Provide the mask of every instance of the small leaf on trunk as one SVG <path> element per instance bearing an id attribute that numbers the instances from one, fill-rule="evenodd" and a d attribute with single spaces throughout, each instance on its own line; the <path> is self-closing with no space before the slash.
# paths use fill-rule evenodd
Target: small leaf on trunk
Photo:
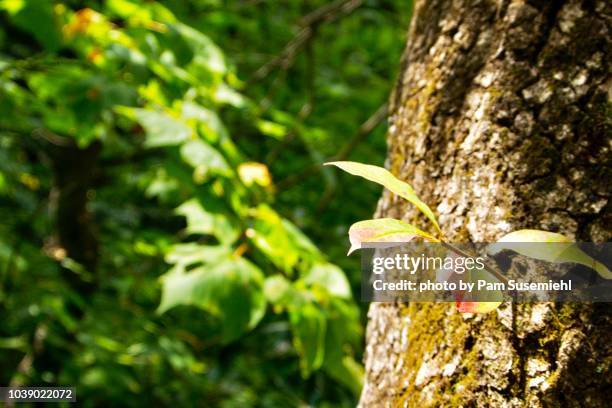
<path id="1" fill-rule="evenodd" d="M 605 265 L 591 257 L 583 251 L 569 238 L 561 234 L 546 231 L 525 229 L 512 232 L 504 236 L 496 243 L 489 245 L 488 252 L 494 254 L 507 249 L 532 258 L 554 263 L 577 263 L 588 267 L 596 271 L 602 277 L 608 279 L 612 279 L 612 273 Z M 539 243 L 539 245 L 532 245 L 532 243 Z"/>
<path id="2" fill-rule="evenodd" d="M 343 161 L 325 163 L 325 165 L 333 165 L 351 174 L 359 176 L 379 184 L 383 186 L 395 194 L 405 199 L 414 205 L 433 223 L 437 231 L 441 234 L 441 231 L 435 216 L 430 208 L 424 202 L 419 199 L 414 190 L 410 185 L 398 179 L 391 173 L 387 170 L 377 166 L 364 164 L 356 162 Z"/>
<path id="3" fill-rule="evenodd" d="M 502 302 L 489 302 L 457 301 L 456 304 L 457 310 L 462 313 L 487 313 L 492 311 L 496 309 L 500 306 Z"/>
<path id="4" fill-rule="evenodd" d="M 351 226 L 349 230 L 349 237 L 351 244 L 348 254 L 350 255 L 355 249 L 360 249 L 363 242 L 406 242 L 410 241 L 416 237 L 420 237 L 433 242 L 438 242 L 436 238 L 412 225 L 393 218 L 384 218 L 361 221 L 356 223 Z"/>

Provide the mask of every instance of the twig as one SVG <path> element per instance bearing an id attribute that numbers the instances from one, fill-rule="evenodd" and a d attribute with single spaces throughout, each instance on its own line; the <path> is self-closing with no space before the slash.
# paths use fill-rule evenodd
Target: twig
<path id="1" fill-rule="evenodd" d="M 299 23 L 302 26 L 309 26 L 334 20 L 341 14 L 349 14 L 363 4 L 363 0 L 337 0 L 315 10 L 302 18 Z"/>
<path id="2" fill-rule="evenodd" d="M 338 153 L 324 161 L 340 161 L 348 158 L 357 145 L 361 142 L 386 118 L 387 110 L 387 104 L 385 103 L 362 124 L 354 136 L 340 149 Z M 282 189 L 286 189 L 291 187 L 305 178 L 315 174 L 322 170 L 322 163 L 313 163 L 297 174 L 292 175 L 284 179 L 277 183 L 277 188 Z"/>
<path id="3" fill-rule="evenodd" d="M 48 328 L 46 323 L 39 323 L 36 328 L 33 337 L 32 349 L 27 353 L 26 353 L 17 366 L 16 372 L 10 380 L 9 387 L 18 387 L 24 384 L 20 376 L 27 376 L 34 362 L 35 357 L 43 350 L 45 340 L 48 334 Z"/>
<path id="4" fill-rule="evenodd" d="M 484 269 L 506 284 L 508 283 L 508 279 L 500 272 L 494 267 L 488 263 L 483 261 L 485 267 Z M 472 258 L 472 255 L 453 245 L 445 242 L 444 241 L 440 241 L 441 244 L 448 249 L 465 258 Z"/>
<path id="5" fill-rule="evenodd" d="M 387 112 L 387 104 L 385 103 L 361 125 L 358 131 L 350 141 L 344 146 L 341 149 L 332 159 L 338 161 L 348 158 L 349 156 L 359 143 L 363 141 L 378 125 L 381 122 L 386 118 Z"/>
<path id="6" fill-rule="evenodd" d="M 71 138 L 59 135 L 44 128 L 36 128 L 32 133 L 33 137 L 38 137 L 44 140 L 53 145 L 61 147 L 72 147 L 76 146 L 75 140 Z"/>
<path id="7" fill-rule="evenodd" d="M 306 77 L 307 93 L 307 100 L 300 109 L 297 115 L 297 122 L 301 124 L 305 121 L 308 116 L 312 113 L 315 101 L 315 57 L 314 52 L 311 42 L 307 46 L 307 73 Z M 298 128 L 297 130 L 295 125 L 290 131 L 286 133 L 281 143 L 267 155 L 266 162 L 269 166 L 277 159 L 282 151 L 284 151 L 288 144 L 298 137 L 301 141 L 303 139 L 299 137 Z"/>
<path id="8" fill-rule="evenodd" d="M 317 27 L 323 23 L 331 22 L 337 19 L 341 16 L 350 14 L 356 9 L 363 4 L 363 0 L 337 0 L 310 13 L 301 19 L 300 24 L 302 27 L 298 32 L 285 46 L 280 54 L 260 67 L 247 82 L 247 86 L 266 77 L 276 68 L 281 67 L 286 70 L 292 65 L 299 50 L 313 37 Z"/>

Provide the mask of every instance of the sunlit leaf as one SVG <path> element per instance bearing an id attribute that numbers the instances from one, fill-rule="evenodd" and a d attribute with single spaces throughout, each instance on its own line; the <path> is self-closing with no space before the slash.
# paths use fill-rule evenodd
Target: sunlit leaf
<path id="1" fill-rule="evenodd" d="M 221 83 L 216 86 L 213 97 L 216 102 L 220 104 L 228 104 L 233 106 L 237 108 L 242 108 L 246 106 L 248 100 L 235 90 L 224 83 Z"/>
<path id="2" fill-rule="evenodd" d="M 304 254 L 307 254 L 314 259 L 317 259 L 322 257 L 321 253 L 315 244 L 296 226 L 287 219 L 283 218 L 281 222 L 291 241 L 300 252 Z"/>
<path id="3" fill-rule="evenodd" d="M 231 174 L 231 170 L 224 157 L 214 148 L 208 144 L 200 140 L 191 140 L 181 146 L 180 152 L 183 159 L 184 160 L 195 169 L 196 174 L 198 174 L 202 177 L 210 172 L 223 175 L 227 175 Z"/>
<path id="4" fill-rule="evenodd" d="M 161 146 L 176 145 L 189 140 L 192 133 L 191 129 L 185 124 L 180 121 L 161 111 L 140 108 L 122 107 L 115 107 L 116 111 L 136 121 L 142 125 L 146 132 L 146 138 L 145 145 L 148 147 L 156 147 Z"/>
<path id="5" fill-rule="evenodd" d="M 190 46 L 195 56 L 194 58 L 195 62 L 204 66 L 211 71 L 221 74 L 224 74 L 227 70 L 227 68 L 223 54 L 210 38 L 198 31 L 184 24 L 177 23 L 172 26 L 184 37 L 186 43 Z"/>
<path id="6" fill-rule="evenodd" d="M 230 247 L 222 246 L 207 246 L 195 243 L 182 243 L 180 244 L 176 244 L 170 247 L 165 256 L 165 261 L 172 264 L 181 265 L 181 268 L 200 263 L 212 263 L 230 255 L 232 251 Z"/>
<path id="7" fill-rule="evenodd" d="M 256 125 L 259 130 L 264 134 L 271 137 L 276 139 L 281 140 L 285 137 L 288 132 L 287 126 L 270 121 L 264 120 L 259 120 Z"/>
<path id="8" fill-rule="evenodd" d="M 289 304 L 293 294 L 293 290 L 291 284 L 291 282 L 281 275 L 272 275 L 274 276 L 267 277 L 264 283 L 264 293 L 267 301 L 275 305 L 285 306 Z"/>
<path id="9" fill-rule="evenodd" d="M 172 22 L 177 21 L 170 11 L 161 4 L 157 2 L 140 2 L 125 0 L 106 0 L 106 6 L 111 13 L 115 13 L 119 16 L 129 21 L 130 25 L 135 26 L 141 26 L 160 31 L 160 24 L 155 21 L 156 19 L 165 22 Z"/>
<path id="10" fill-rule="evenodd" d="M 178 305 L 190 305 L 200 307 L 220 319 L 222 323 L 222 333 L 224 341 L 230 341 L 256 326 L 264 315 L 266 303 L 263 292 L 264 274 L 254 265 L 245 259 L 239 258 L 234 259 L 228 258 L 216 264 L 197 268 L 187 273 L 174 270 L 162 277 L 162 299 L 157 312 L 162 313 Z"/>
<path id="11" fill-rule="evenodd" d="M 538 230 L 525 229 L 512 232 L 499 239 L 497 243 L 489 244 L 488 249 L 489 253 L 494 254 L 506 249 L 514 251 L 522 255 L 536 259 L 554 263 L 577 263 L 588 267 L 594 270 L 605 279 L 612 279 L 612 273 L 605 265 L 591 257 L 583 251 L 569 238 L 561 234 Z M 538 243 L 536 246 L 530 243 Z"/>
<path id="12" fill-rule="evenodd" d="M 184 203 L 176 209 L 177 213 L 183 215 L 187 218 L 187 232 L 194 234 L 210 234 L 216 236 L 219 241 L 223 243 L 230 244 L 235 241 L 239 233 L 228 216 L 227 214 L 207 211 L 202 204 L 196 199 L 191 199 Z"/>
<path id="13" fill-rule="evenodd" d="M 349 230 L 349 237 L 351 245 L 348 254 L 361 248 L 363 242 L 407 242 L 417 237 L 420 237 L 433 242 L 438 242 L 436 238 L 412 225 L 396 219 L 390 218 L 376 219 L 361 221 L 352 225 Z"/>
<path id="14" fill-rule="evenodd" d="M 503 236 L 497 242 L 501 243 L 506 242 L 525 242 L 529 243 L 533 242 L 542 243 L 569 243 L 573 242 L 571 239 L 561 234 L 546 231 L 530 229 L 524 229 L 509 233 Z"/>
<path id="15" fill-rule="evenodd" d="M 350 285 L 343 271 L 335 265 L 328 263 L 318 263 L 313 266 L 306 274 L 304 278 L 304 282 L 311 285 L 319 285 L 325 288 L 332 295 L 341 298 L 351 298 L 351 292 Z"/>
<path id="16" fill-rule="evenodd" d="M 194 103 L 190 102 L 184 102 L 181 106 L 181 117 L 190 123 L 195 122 L 201 136 L 208 142 L 218 147 L 220 152 L 227 158 L 230 164 L 241 159 L 241 156 L 237 148 L 231 139 L 225 126 L 219 117 L 216 112 Z"/>
<path id="17" fill-rule="evenodd" d="M 246 162 L 248 163 L 243 163 L 238 166 L 238 173 L 240 178 L 245 185 L 248 186 L 255 184 L 259 185 L 263 187 L 269 187 L 272 181 L 270 173 L 266 165 L 261 163 L 253 162 Z"/>
<path id="18" fill-rule="evenodd" d="M 377 166 L 364 164 L 355 162 L 343 161 L 338 162 L 333 162 L 325 163 L 325 165 L 334 165 L 351 174 L 359 176 L 379 184 L 383 186 L 395 194 L 405 199 L 415 205 L 434 225 L 437 231 L 441 233 L 437 220 L 431 209 L 423 202 L 418 197 L 410 185 L 398 179 L 386 169 Z"/>
<path id="19" fill-rule="evenodd" d="M 299 261 L 300 255 L 296 244 L 286 229 L 282 219 L 273 209 L 266 205 L 261 205 L 250 211 L 254 219 L 253 227 L 247 230 L 247 235 L 259 250 L 275 265 L 286 273 L 290 273 L 292 269 Z"/>

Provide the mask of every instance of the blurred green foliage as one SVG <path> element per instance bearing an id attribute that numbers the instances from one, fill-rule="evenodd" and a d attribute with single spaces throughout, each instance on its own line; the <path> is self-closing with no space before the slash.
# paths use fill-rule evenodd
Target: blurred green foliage
<path id="1" fill-rule="evenodd" d="M 359 287 L 358 259 L 345 257 L 347 228 L 353 220 L 370 217 L 379 191 L 375 186 L 349 184 L 343 176 L 319 165 L 328 158 L 348 158 L 381 165 L 384 158 L 384 104 L 392 87 L 410 12 L 409 4 L 400 0 L 342 1 L 168 1 L 124 0 L 90 1 L 0 0 L 0 208 L 0 385 L 70 384 L 76 386 L 78 399 L 86 406 L 196 405 L 213 406 L 354 406 L 360 390 L 364 314 L 356 300 Z"/>

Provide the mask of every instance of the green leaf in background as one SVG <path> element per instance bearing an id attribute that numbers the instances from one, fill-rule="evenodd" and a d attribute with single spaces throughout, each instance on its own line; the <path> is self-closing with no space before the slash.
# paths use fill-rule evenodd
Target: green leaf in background
<path id="1" fill-rule="evenodd" d="M 181 146 L 180 151 L 182 158 L 195 169 L 193 173 L 201 177 L 210 172 L 217 174 L 226 176 L 231 174 L 231 170 L 224 157 L 215 149 L 208 144 L 200 140 L 190 140 Z"/>
<path id="2" fill-rule="evenodd" d="M 242 160 L 241 156 L 230 137 L 226 128 L 216 112 L 201 106 L 192 102 L 183 102 L 181 105 L 181 116 L 183 120 L 194 125 L 198 130 L 200 135 L 209 143 L 213 145 L 218 146 L 219 150 L 227 159 L 231 163 L 237 162 Z"/>
<path id="3" fill-rule="evenodd" d="M 119 106 L 115 108 L 117 112 L 140 123 L 146 131 L 146 136 L 145 147 L 156 147 L 181 144 L 186 141 L 191 137 L 192 133 L 191 129 L 186 125 L 180 121 L 161 111 L 148 109 Z"/>
<path id="4" fill-rule="evenodd" d="M 213 263 L 220 259 L 227 257 L 232 253 L 231 247 L 223 246 L 207 246 L 194 243 L 184 243 L 180 244 L 176 244 L 170 247 L 165 256 L 165 261 L 169 263 L 177 265 L 182 269 L 197 264 L 202 264 Z"/>
<path id="5" fill-rule="evenodd" d="M 536 259 L 554 263 L 577 263 L 588 267 L 596 271 L 602 277 L 608 279 L 612 279 L 612 273 L 605 265 L 591 257 L 583 251 L 569 238 L 561 234 L 539 230 L 526 229 L 512 232 L 503 236 L 495 243 L 489 245 L 487 249 L 489 253 L 495 254 L 505 249 L 511 250 L 523 255 Z M 532 245 L 529 243 L 538 243 L 538 245 Z"/>
<path id="6" fill-rule="evenodd" d="M 254 220 L 253 227 L 247 231 L 247 235 L 258 249 L 275 265 L 287 274 L 291 274 L 291 270 L 296 266 L 300 258 L 300 254 L 296 249 L 296 244 L 286 229 L 282 219 L 273 209 L 263 204 L 252 210 L 251 214 Z"/>
<path id="7" fill-rule="evenodd" d="M 194 54 L 194 63 L 203 67 L 207 70 L 220 74 L 224 74 L 227 72 L 227 68 L 223 54 L 219 48 L 204 34 L 184 24 L 178 23 L 173 25 L 173 26 L 191 48 Z"/>
<path id="8" fill-rule="evenodd" d="M 82 148 L 96 139 L 102 139 L 112 131 L 106 120 L 111 117 L 110 113 L 116 104 L 129 105 L 136 101 L 136 94 L 132 88 L 120 82 L 115 83 L 112 78 L 102 75 L 97 75 L 74 64 L 67 63 L 39 72 L 35 72 L 30 75 L 27 80 L 29 87 L 36 99 L 29 108 L 38 111 L 43 117 L 47 129 L 62 136 L 68 136 L 74 138 Z"/>
<path id="9" fill-rule="evenodd" d="M 278 274 L 266 278 L 264 284 L 264 293 L 267 301 L 276 306 L 285 307 L 289 305 L 294 298 L 294 290 L 291 282 L 282 275 Z"/>
<path id="10" fill-rule="evenodd" d="M 237 108 L 243 108 L 247 106 L 249 102 L 242 94 L 236 91 L 225 83 L 220 83 L 216 85 L 214 92 L 213 91 L 212 95 L 213 100 L 219 105 L 227 104 Z"/>
<path id="11" fill-rule="evenodd" d="M 362 365 L 350 354 L 346 354 L 346 348 L 356 344 L 361 340 L 361 329 L 356 322 L 359 315 L 358 309 L 353 305 L 342 301 L 336 300 L 331 302 L 326 334 L 325 345 L 325 358 L 322 368 L 334 379 L 353 391 L 357 395 L 359 394 L 363 385 L 364 369 Z"/>
<path id="12" fill-rule="evenodd" d="M 225 342 L 234 340 L 246 331 L 254 328 L 264 315 L 266 303 L 263 290 L 264 276 L 260 269 L 248 261 L 242 258 L 227 258 L 215 264 L 197 268 L 189 272 L 184 272 L 172 270 L 162 277 L 162 299 L 157 312 L 162 313 L 178 305 L 191 305 L 199 307 L 219 318 L 222 323 L 222 337 Z"/>
<path id="13" fill-rule="evenodd" d="M 365 220 L 353 224 L 349 230 L 349 238 L 351 246 L 347 254 L 351 254 L 354 251 L 361 248 L 362 242 L 407 242 L 417 237 L 420 237 L 433 242 L 439 241 L 434 237 L 412 225 L 396 219 L 390 218 L 382 218 L 380 219 Z"/>
<path id="14" fill-rule="evenodd" d="M 281 124 L 275 122 L 264 120 L 259 120 L 256 124 L 257 128 L 264 134 L 278 140 L 282 140 L 287 135 L 288 131 L 287 127 Z"/>
<path id="15" fill-rule="evenodd" d="M 351 174 L 359 176 L 379 184 L 383 186 L 395 194 L 405 199 L 416 206 L 434 225 L 437 231 L 441 234 L 441 231 L 435 216 L 432 211 L 425 203 L 420 200 L 410 185 L 405 182 L 398 179 L 386 169 L 377 166 L 347 161 L 341 161 L 337 162 L 329 162 L 324 165 L 333 165 Z"/>
<path id="16" fill-rule="evenodd" d="M 348 299 L 351 298 L 351 292 L 350 285 L 343 271 L 335 265 L 330 263 L 317 263 L 306 273 L 303 279 L 306 284 L 311 285 L 318 285 L 325 288 L 331 295 L 340 298 Z"/>
<path id="17" fill-rule="evenodd" d="M 28 343 L 27 339 L 23 336 L 14 336 L 16 337 L 4 338 L 0 337 L 0 349 L 12 349 L 21 351 L 26 352 L 28 347 Z"/>
<path id="18" fill-rule="evenodd" d="M 315 304 L 309 302 L 298 308 L 293 308 L 289 310 L 289 316 L 293 335 L 294 345 L 300 357 L 300 366 L 303 378 L 308 377 L 312 371 L 316 370 L 322 366 L 325 354 L 325 335 L 327 327 L 326 319 L 322 310 Z"/>
<path id="19" fill-rule="evenodd" d="M 0 2 L 0 10 L 6 10 L 15 24 L 25 31 L 33 35 L 35 39 L 49 51 L 54 52 L 61 46 L 61 39 L 53 9 L 53 2 L 48 0 L 40 0 L 36 1 L 28 0 L 4 0 Z"/>
<path id="20" fill-rule="evenodd" d="M 155 2 L 144 2 L 124 0 L 106 0 L 106 6 L 110 12 L 114 13 L 127 20 L 135 26 L 156 27 L 154 24 L 156 20 L 163 22 L 174 22 L 176 19 L 169 10 L 159 3 Z"/>
<path id="21" fill-rule="evenodd" d="M 294 244 L 302 253 L 306 253 L 314 259 L 318 259 L 323 257 L 323 256 L 315 244 L 297 227 L 291 222 L 283 217 L 282 224 L 289 237 Z"/>
<path id="22" fill-rule="evenodd" d="M 199 200 L 194 198 L 187 201 L 176 209 L 177 213 L 186 217 L 187 221 L 187 232 L 191 234 L 207 234 L 214 235 L 221 242 L 227 245 L 232 244 L 237 238 L 240 233 L 226 213 L 212 212 L 207 211 Z"/>

